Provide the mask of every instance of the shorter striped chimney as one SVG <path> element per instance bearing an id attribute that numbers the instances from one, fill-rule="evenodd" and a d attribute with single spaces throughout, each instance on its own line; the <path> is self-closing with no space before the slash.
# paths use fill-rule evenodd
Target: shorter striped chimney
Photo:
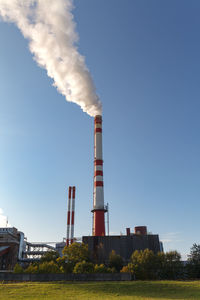
<path id="1" fill-rule="evenodd" d="M 104 198 L 103 177 L 103 165 L 102 144 L 102 116 L 100 115 L 96 115 L 94 121 L 94 174 L 94 183 L 93 204 L 93 209 L 92 211 L 94 215 L 93 216 L 93 235 L 96 236 L 104 236 L 105 234 L 105 224 L 104 215 L 106 211 L 105 207 L 104 206 Z"/>
<path id="2" fill-rule="evenodd" d="M 72 189 L 70 185 L 68 192 L 68 204 L 67 219 L 67 232 L 66 241 L 66 245 L 69 246 L 69 242 L 70 230 L 70 223 L 71 207 L 71 191 Z"/>
<path id="3" fill-rule="evenodd" d="M 74 223 L 75 207 L 75 186 L 73 186 L 72 191 L 72 203 L 71 218 L 71 245 L 74 241 Z"/>

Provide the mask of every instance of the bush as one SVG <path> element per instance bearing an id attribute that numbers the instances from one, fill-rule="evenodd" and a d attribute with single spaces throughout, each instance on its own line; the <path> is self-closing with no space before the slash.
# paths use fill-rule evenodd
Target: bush
<path id="1" fill-rule="evenodd" d="M 35 264 L 30 264 L 26 270 L 25 269 L 25 273 L 29 273 L 33 274 L 40 273 L 46 274 L 51 273 L 62 273 L 62 271 L 56 263 L 52 261 L 48 262 L 46 262 Z"/>
<path id="2" fill-rule="evenodd" d="M 33 274 L 38 273 L 38 265 L 32 264 L 31 264 L 27 267 L 29 268 L 26 268 L 24 272 L 27 273 Z"/>
<path id="3" fill-rule="evenodd" d="M 40 262 L 41 263 L 46 262 L 50 262 L 52 261 L 56 263 L 57 258 L 59 258 L 59 253 L 57 251 L 53 251 L 52 249 L 52 251 L 48 251 L 41 257 Z"/>
<path id="4" fill-rule="evenodd" d="M 17 263 L 14 268 L 13 272 L 15 273 L 19 273 L 20 274 L 24 272 L 24 269 Z"/>
<path id="5" fill-rule="evenodd" d="M 114 250 L 112 250 L 109 256 L 109 266 L 111 269 L 114 268 L 116 272 L 119 272 L 123 266 L 123 260 L 119 254 L 118 256 Z"/>
<path id="6" fill-rule="evenodd" d="M 96 264 L 94 267 L 94 272 L 97 273 L 108 273 L 109 272 L 107 268 L 104 264 L 99 264 L 101 265 Z"/>
<path id="7" fill-rule="evenodd" d="M 134 268 L 132 263 L 127 264 L 129 265 L 123 267 L 120 271 L 122 273 L 134 273 Z"/>
<path id="8" fill-rule="evenodd" d="M 49 262 L 44 262 L 40 264 L 39 263 L 38 269 L 38 273 L 45 273 L 43 274 L 52 273 L 61 273 L 61 271 L 59 267 L 55 262 L 51 261 Z"/>
<path id="9" fill-rule="evenodd" d="M 73 273 L 77 273 L 81 274 L 86 273 L 94 273 L 94 267 L 93 263 L 84 261 L 76 263 L 76 264 L 74 268 Z"/>
<path id="10" fill-rule="evenodd" d="M 57 258 L 56 262 L 58 265 L 61 271 L 65 273 L 71 273 L 73 272 L 74 264 L 73 262 L 67 262 L 65 257 L 61 257 Z"/>
<path id="11" fill-rule="evenodd" d="M 65 261 L 65 262 L 69 262 L 73 264 L 75 266 L 76 263 L 84 261 L 88 262 L 89 260 L 89 256 L 88 245 L 87 245 L 83 243 L 77 243 L 77 242 L 72 244 L 68 246 L 67 246 L 63 249 L 63 253 Z"/>
<path id="12" fill-rule="evenodd" d="M 113 266 L 112 268 L 108 267 L 107 269 L 107 273 L 116 273 L 117 272 L 115 268 Z"/>

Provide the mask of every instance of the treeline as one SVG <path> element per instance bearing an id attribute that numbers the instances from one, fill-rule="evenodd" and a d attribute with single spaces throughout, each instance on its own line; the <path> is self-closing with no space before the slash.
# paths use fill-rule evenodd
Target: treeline
<path id="1" fill-rule="evenodd" d="M 18 264 L 14 268 L 14 273 L 105 273 L 128 272 L 132 274 L 135 279 L 147 280 L 171 279 L 189 279 L 200 278 L 200 245 L 194 244 L 190 252 L 187 262 L 183 263 L 181 260 L 181 255 L 176 251 L 172 251 L 164 253 L 160 251 L 158 254 L 154 254 L 151 250 L 147 249 L 143 251 L 134 251 L 130 258 L 130 262 L 126 265 L 124 265 L 123 259 L 113 251 L 109 254 L 109 261 L 107 265 L 101 264 L 95 264 L 91 261 L 87 245 L 79 243 L 75 243 L 63 249 L 63 257 L 59 257 L 59 253 L 52 251 L 46 253 L 39 262 L 35 262 L 24 268 Z"/>

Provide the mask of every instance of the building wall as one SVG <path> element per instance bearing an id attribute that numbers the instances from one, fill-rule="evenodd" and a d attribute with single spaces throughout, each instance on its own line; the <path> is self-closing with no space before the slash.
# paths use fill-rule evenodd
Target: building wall
<path id="1" fill-rule="evenodd" d="M 83 243 L 88 244 L 88 248 L 91 254 L 91 258 L 94 262 L 101 263 L 107 263 L 109 259 L 109 253 L 113 250 L 122 257 L 125 263 L 129 262 L 131 254 L 136 250 L 143 250 L 147 249 L 152 250 L 156 255 L 160 250 L 160 244 L 158 235 L 140 235 L 132 234 L 134 235 L 126 236 L 84 236 L 82 239 Z"/>
<path id="2" fill-rule="evenodd" d="M 9 247 L 8 252 L 2 255 L 0 255 L 0 270 L 12 270 L 16 264 L 18 259 L 18 246 L 13 244 L 9 244 Z M 7 243 L 6 247 L 8 245 Z"/>
<path id="3" fill-rule="evenodd" d="M 17 262 L 18 258 L 19 248 L 20 239 L 20 235 L 16 228 L 12 227 L 13 228 L 0 228 L 0 249 L 6 247 L 7 247 L 7 252 L 5 253 L 0 251 L 0 270 L 12 270 Z"/>

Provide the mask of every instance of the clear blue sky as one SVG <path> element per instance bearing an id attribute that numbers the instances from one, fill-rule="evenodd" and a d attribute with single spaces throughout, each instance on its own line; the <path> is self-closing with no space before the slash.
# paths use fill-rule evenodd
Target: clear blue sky
<path id="1" fill-rule="evenodd" d="M 200 177 L 200 123 L 199 119 L 200 109 L 200 0 L 75 0 L 74 14 L 80 39 L 79 50 L 85 57 L 103 105 L 103 128 L 105 200 L 110 206 L 110 232 L 116 234 L 125 233 L 125 228 L 140 225 L 147 225 L 149 231 L 159 234 L 164 243 L 165 250 L 176 249 L 185 256 L 194 242 L 199 243 Z M 29 241 L 61 241 L 66 232 L 67 189 L 69 185 L 76 185 L 77 189 L 75 224 L 75 235 L 79 236 L 91 234 L 92 220 L 93 156 L 93 119 L 86 114 L 76 105 L 65 101 L 52 85 L 52 80 L 47 77 L 46 71 L 38 67 L 28 49 L 28 43 L 14 25 L 1 22 L 0 27 L 0 201 L 0 207 L 9 218 L 9 223 L 25 233 Z"/>

